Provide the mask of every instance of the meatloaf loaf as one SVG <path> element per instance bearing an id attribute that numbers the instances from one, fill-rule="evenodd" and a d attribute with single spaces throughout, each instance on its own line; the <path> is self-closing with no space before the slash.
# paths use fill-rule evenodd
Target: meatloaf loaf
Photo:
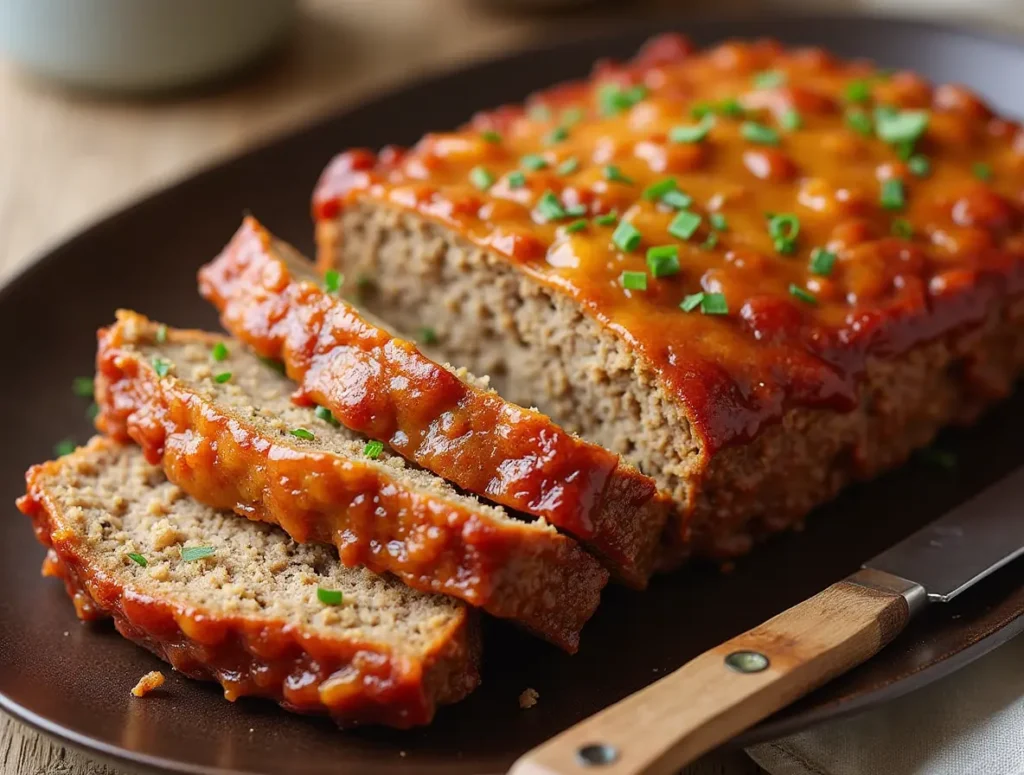
<path id="1" fill-rule="evenodd" d="M 296 545 L 275 528 L 211 509 L 189 499 L 135 448 L 98 438 L 68 456 L 32 468 L 27 475 L 28 493 L 18 504 L 32 519 L 38 539 L 49 548 L 43 574 L 62 578 L 82 620 L 112 617 L 119 631 L 191 677 L 221 682 L 227 700 L 246 695 L 268 697 L 295 711 L 330 713 L 341 725 L 380 723 L 401 728 L 430 722 L 437 705 L 460 700 L 479 683 L 479 637 L 475 613 L 451 598 L 414 591 L 392 578 L 341 566 L 330 547 Z"/>
<path id="2" fill-rule="evenodd" d="M 521 624 L 571 652 L 577 649 L 580 629 L 597 606 L 609 573 L 574 541 L 541 521 L 525 521 L 461 493 L 431 474 L 411 468 L 376 444 L 343 427 L 323 408 L 297 406 L 289 400 L 295 384 L 234 341 L 214 334 L 169 329 L 132 312 L 119 312 L 117 324 L 100 332 L 95 393 L 101 410 L 97 426 L 118 440 L 139 442 L 151 463 L 162 464 L 168 479 L 203 504 L 280 526 L 296 541 L 336 544 L 343 565 L 393 573 L 412 588 L 451 595 Z"/>
<path id="3" fill-rule="evenodd" d="M 461 487 L 510 508 L 538 517 L 581 540 L 620 580 L 638 588 L 645 584 L 653 566 L 658 542 L 667 514 L 667 504 L 657 497 L 656 484 L 609 451 L 566 432 L 541 413 L 509 403 L 473 375 L 434 362 L 409 341 L 398 339 L 337 296 L 338 277 L 317 278 L 312 264 L 272 236 L 254 219 L 248 217 L 222 254 L 200 272 L 200 292 L 219 309 L 224 327 L 263 356 L 283 361 L 289 376 L 298 382 L 297 400 L 324 405 L 342 425 L 387 444 L 406 458 Z"/>
<path id="4" fill-rule="evenodd" d="M 562 425 L 621 454 L 654 479 L 676 504 L 669 537 L 680 551 L 727 557 L 745 552 L 759 535 L 791 526 L 849 482 L 897 465 L 949 423 L 969 421 L 989 402 L 1007 393 L 1024 366 L 1024 134 L 1019 124 L 998 117 L 968 88 L 931 84 L 909 72 L 885 72 L 864 61 L 841 61 L 818 49 L 786 50 L 774 42 L 730 42 L 700 53 L 678 36 L 652 40 L 629 64 L 601 63 L 590 79 L 537 94 L 521 106 L 480 114 L 459 131 L 426 135 L 412 150 L 345 151 L 326 168 L 313 197 L 321 271 L 343 271 L 364 305 L 402 331 L 429 324 L 445 358 L 491 375 L 498 390 L 510 400 L 529 400 Z"/>

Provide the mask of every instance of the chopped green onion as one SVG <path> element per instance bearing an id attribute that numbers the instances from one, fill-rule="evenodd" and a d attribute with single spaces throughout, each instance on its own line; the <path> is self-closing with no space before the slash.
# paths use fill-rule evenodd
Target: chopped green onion
<path id="1" fill-rule="evenodd" d="M 231 380 L 232 376 L 232 372 L 222 372 L 214 376 L 215 383 L 219 384 L 223 384 Z"/>
<path id="2" fill-rule="evenodd" d="M 980 180 L 985 181 L 991 180 L 993 173 L 992 166 L 982 162 L 978 162 L 972 165 L 972 174 Z"/>
<path id="3" fill-rule="evenodd" d="M 169 373 L 172 366 L 170 362 L 160 358 L 154 358 L 152 361 L 152 366 L 159 377 L 166 377 Z"/>
<path id="4" fill-rule="evenodd" d="M 727 98 L 720 103 L 718 109 L 722 115 L 733 117 L 741 117 L 745 115 L 745 111 L 740 102 L 735 98 Z"/>
<path id="5" fill-rule="evenodd" d="M 862 135 L 866 136 L 870 136 L 874 130 L 870 116 L 864 111 L 860 109 L 852 109 L 846 112 L 845 118 L 847 125 L 852 129 Z"/>
<path id="6" fill-rule="evenodd" d="M 618 167 L 614 165 L 608 165 L 604 167 L 603 173 L 606 179 L 610 181 L 617 182 L 628 185 L 632 185 L 635 181 L 622 173 Z"/>
<path id="7" fill-rule="evenodd" d="M 419 342 L 425 345 L 433 345 L 438 343 L 439 339 L 436 331 L 431 327 L 425 326 L 418 329 L 417 336 Z"/>
<path id="8" fill-rule="evenodd" d="M 572 222 L 565 226 L 565 231 L 568 233 L 573 233 L 581 231 L 587 228 L 588 222 L 586 219 L 582 218 Z"/>
<path id="9" fill-rule="evenodd" d="M 662 198 L 665 194 L 677 189 L 677 184 L 675 178 L 665 178 L 652 184 L 643 190 L 642 197 L 647 200 L 656 200 Z"/>
<path id="10" fill-rule="evenodd" d="M 699 306 L 702 302 L 705 294 L 702 292 L 698 292 L 698 293 L 687 295 L 681 303 L 680 308 L 684 311 L 688 312 L 692 311 Z"/>
<path id="11" fill-rule="evenodd" d="M 700 248 L 704 250 L 708 250 L 712 249 L 717 245 L 719 240 L 718 233 L 714 231 L 710 231 L 703 242 L 701 243 Z"/>
<path id="12" fill-rule="evenodd" d="M 866 80 L 859 79 L 848 83 L 844 92 L 845 99 L 850 102 L 865 102 L 869 100 L 871 96 L 871 88 L 870 83 Z"/>
<path id="13" fill-rule="evenodd" d="M 82 376 L 73 378 L 72 387 L 72 391 L 74 395 L 84 398 L 92 398 L 94 394 L 94 383 L 93 378 L 85 376 Z"/>
<path id="14" fill-rule="evenodd" d="M 752 143 L 764 145 L 778 145 L 780 137 L 777 131 L 762 124 L 752 121 L 746 121 L 741 126 L 741 133 L 742 137 Z"/>
<path id="15" fill-rule="evenodd" d="M 893 145 L 897 155 L 902 161 L 909 161 L 914 154 L 916 145 L 916 140 L 909 140 L 907 141 L 901 141 Z"/>
<path id="16" fill-rule="evenodd" d="M 545 139 L 546 144 L 554 144 L 565 140 L 569 137 L 569 132 L 567 128 L 563 126 L 559 126 L 552 130 L 548 134 Z"/>
<path id="17" fill-rule="evenodd" d="M 538 154 L 529 154 L 524 156 L 520 160 L 520 166 L 530 171 L 538 171 L 547 167 L 548 163 L 544 157 Z"/>
<path id="18" fill-rule="evenodd" d="M 679 248 L 675 245 L 664 245 L 649 248 L 646 254 L 646 264 L 652 276 L 656 278 L 669 276 L 677 274 L 680 270 L 679 257 Z"/>
<path id="19" fill-rule="evenodd" d="M 317 597 L 320 602 L 326 605 L 336 606 L 342 604 L 343 600 L 343 593 L 342 591 L 326 589 L 318 586 L 317 591 Z"/>
<path id="20" fill-rule="evenodd" d="M 668 141 L 679 144 L 689 144 L 702 142 L 707 136 L 716 123 L 715 115 L 709 113 L 703 116 L 698 124 L 694 125 L 678 125 L 670 129 L 668 135 Z"/>
<path id="21" fill-rule="evenodd" d="M 892 144 L 908 142 L 912 143 L 919 139 L 926 129 L 929 122 L 929 115 L 927 111 L 917 110 L 896 111 L 882 108 L 875 111 L 876 132 L 881 140 Z"/>
<path id="22" fill-rule="evenodd" d="M 684 210 L 677 213 L 671 222 L 668 228 L 668 232 L 673 236 L 685 241 L 692 237 L 699 227 L 702 220 L 701 216 L 690 211 Z"/>
<path id="23" fill-rule="evenodd" d="M 700 120 L 714 113 L 714 106 L 707 102 L 699 102 L 690 107 L 690 115 L 695 119 Z"/>
<path id="24" fill-rule="evenodd" d="M 569 157 L 560 163 L 556 169 L 556 172 L 560 175 L 569 175 L 577 171 L 579 167 L 579 160 L 575 157 Z"/>
<path id="25" fill-rule="evenodd" d="M 566 213 L 559 199 L 553 192 L 549 190 L 542 195 L 537 205 L 537 210 L 544 219 L 548 221 L 559 220 L 566 217 Z"/>
<path id="26" fill-rule="evenodd" d="M 64 439 L 55 444 L 53 449 L 55 457 L 62 457 L 72 453 L 77 447 L 76 443 L 72 440 L 68 439 Z"/>
<path id="27" fill-rule="evenodd" d="M 321 406 L 317 406 L 315 410 L 315 416 L 319 419 L 337 428 L 340 424 L 327 407 Z"/>
<path id="28" fill-rule="evenodd" d="M 633 252 L 640 244 L 642 237 L 641 233 L 629 221 L 621 221 L 616 228 L 612 235 L 612 241 L 614 245 L 624 252 Z"/>
<path id="29" fill-rule="evenodd" d="M 95 420 L 99 413 L 99 407 L 97 403 L 93 402 L 87 407 L 86 412 L 86 418 L 91 421 Z"/>
<path id="30" fill-rule="evenodd" d="M 790 284 L 789 289 L 788 288 L 790 295 L 808 304 L 814 305 L 817 304 L 817 298 L 810 292 L 794 284 Z"/>
<path id="31" fill-rule="evenodd" d="M 494 176 L 489 170 L 482 166 L 476 166 L 470 170 L 469 176 L 471 183 L 477 188 L 483 191 L 488 190 L 494 184 L 495 180 Z"/>
<path id="32" fill-rule="evenodd" d="M 708 215 L 709 225 L 715 230 L 722 231 L 726 230 L 728 225 L 726 217 L 723 213 L 715 212 Z"/>
<path id="33" fill-rule="evenodd" d="M 566 215 L 570 217 L 577 217 L 586 216 L 588 212 L 587 206 L 581 203 L 565 206 Z"/>
<path id="34" fill-rule="evenodd" d="M 680 308 L 686 312 L 690 312 L 699 307 L 702 313 L 716 315 L 728 314 L 728 308 L 727 301 L 724 295 L 720 293 L 698 292 L 698 293 L 687 295 L 681 303 Z"/>
<path id="35" fill-rule="evenodd" d="M 127 554 L 127 557 L 133 561 L 133 562 L 142 567 L 147 567 L 148 563 L 147 559 L 141 554 L 133 552 Z"/>
<path id="36" fill-rule="evenodd" d="M 373 440 L 366 443 L 363 450 L 364 456 L 371 459 L 378 459 L 384 448 L 384 444 L 378 440 Z"/>
<path id="37" fill-rule="evenodd" d="M 598 90 L 598 100 L 602 114 L 608 116 L 614 115 L 623 112 L 639 102 L 647 96 L 647 88 L 641 85 L 637 85 L 624 90 L 618 84 L 605 84 Z"/>
<path id="38" fill-rule="evenodd" d="M 901 180 L 893 178 L 882 182 L 880 198 L 880 203 L 883 208 L 893 210 L 897 210 L 903 208 L 905 204 L 905 194 L 904 185 Z"/>
<path id="39" fill-rule="evenodd" d="M 338 293 L 343 281 L 343 275 L 335 270 L 331 269 L 326 271 L 324 274 L 324 284 L 325 290 L 329 293 Z"/>
<path id="40" fill-rule="evenodd" d="M 891 230 L 893 235 L 902 238 L 908 239 L 912 237 L 914 232 L 913 226 L 907 219 L 897 218 L 892 221 Z"/>
<path id="41" fill-rule="evenodd" d="M 613 210 L 607 213 L 596 216 L 593 220 L 595 224 L 603 226 L 609 226 L 615 224 L 618 217 L 617 212 Z"/>
<path id="42" fill-rule="evenodd" d="M 782 254 L 790 254 L 794 252 L 796 247 L 796 239 L 800 231 L 800 222 L 797 215 L 790 213 L 774 214 L 769 218 L 768 227 L 769 234 L 773 239 L 775 249 Z"/>
<path id="43" fill-rule="evenodd" d="M 694 199 L 688 194 L 679 190 L 673 190 L 665 193 L 661 198 L 662 203 L 672 208 L 681 210 L 690 207 Z"/>
<path id="44" fill-rule="evenodd" d="M 528 114 L 529 118 L 535 121 L 546 121 L 551 119 L 551 112 L 549 107 L 543 104 L 537 104 L 529 107 Z"/>
<path id="45" fill-rule="evenodd" d="M 306 429 L 301 427 L 290 430 L 289 434 L 297 438 L 309 441 L 313 441 L 315 437 L 313 433 Z"/>
<path id="46" fill-rule="evenodd" d="M 645 291 L 647 288 L 647 276 L 645 272 L 629 271 L 623 271 L 620 276 L 620 281 L 623 288 L 630 290 L 636 290 Z"/>
<path id="47" fill-rule="evenodd" d="M 794 109 L 786 109 L 779 118 L 779 122 L 782 127 L 788 131 L 794 131 L 800 129 L 803 124 L 802 118 L 799 112 Z"/>
<path id="48" fill-rule="evenodd" d="M 784 85 L 787 79 L 785 73 L 777 70 L 767 70 L 755 74 L 752 80 L 756 89 L 768 89 L 778 87 Z"/>
<path id="49" fill-rule="evenodd" d="M 482 139 L 489 143 L 497 144 L 502 142 L 502 138 L 501 134 L 493 130 L 486 130 L 481 133 Z"/>
<path id="50" fill-rule="evenodd" d="M 509 173 L 507 177 L 508 184 L 510 188 L 514 189 L 523 187 L 526 183 L 526 176 L 520 171 L 516 170 Z"/>
<path id="51" fill-rule="evenodd" d="M 561 124 L 567 127 L 571 127 L 582 121 L 585 115 L 583 109 L 576 107 L 572 107 L 564 110 L 561 115 Z"/>
<path id="52" fill-rule="evenodd" d="M 931 167 L 930 162 L 927 157 L 921 154 L 917 154 L 910 157 L 907 161 L 907 165 L 910 172 L 917 177 L 926 177 L 930 172 Z"/>
<path id="53" fill-rule="evenodd" d="M 214 547 L 208 546 L 202 546 L 198 547 L 183 547 L 181 550 L 181 560 L 185 562 L 191 562 L 213 556 L 216 553 Z"/>
<path id="54" fill-rule="evenodd" d="M 823 276 L 829 276 L 832 272 L 837 258 L 836 254 L 824 248 L 816 247 L 811 252 L 809 268 L 812 274 Z"/>
<path id="55" fill-rule="evenodd" d="M 155 338 L 156 343 L 162 344 L 166 342 L 168 334 L 168 326 L 165 324 L 160 324 L 157 328 Z"/>
<path id="56" fill-rule="evenodd" d="M 225 342 L 218 342 L 211 350 L 211 358 L 217 362 L 222 362 L 227 359 L 229 352 Z"/>

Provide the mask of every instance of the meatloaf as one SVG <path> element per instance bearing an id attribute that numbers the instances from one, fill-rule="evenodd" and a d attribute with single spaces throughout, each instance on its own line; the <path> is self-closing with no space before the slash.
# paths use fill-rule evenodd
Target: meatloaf
<path id="1" fill-rule="evenodd" d="M 82 620 L 112 617 L 119 631 L 191 677 L 219 681 L 228 700 L 247 695 L 272 698 L 291 711 L 329 713 L 342 725 L 381 724 L 403 728 L 430 722 L 437 706 L 464 698 L 479 682 L 479 635 L 473 611 L 451 598 L 414 591 L 392 578 L 341 566 L 330 547 L 299 545 L 275 528 L 199 505 L 164 477 L 137 448 L 98 438 L 68 456 L 32 468 L 27 475 L 28 493 L 18 504 L 32 519 L 38 539 L 49 548 L 43 574 L 62 578 Z"/>
<path id="2" fill-rule="evenodd" d="M 437 477 L 409 466 L 374 443 L 343 427 L 323 408 L 297 406 L 289 400 L 294 384 L 236 342 L 215 334 L 169 329 L 132 312 L 119 312 L 117 324 L 100 332 L 95 393 L 101 410 L 97 426 L 118 440 L 139 442 L 151 463 L 162 464 L 168 479 L 203 504 L 280 526 L 296 541 L 336 544 L 343 565 L 393 573 L 412 588 L 453 595 L 500 617 L 510 618 L 569 651 L 577 649 L 580 630 L 597 606 L 609 573 L 574 541 L 541 521 L 525 521 L 459 492 Z"/>
<path id="3" fill-rule="evenodd" d="M 930 84 L 912 73 L 883 71 L 864 61 L 842 61 L 816 48 L 787 50 L 772 41 L 732 42 L 701 52 L 676 35 L 651 41 L 631 63 L 601 63 L 590 78 L 531 96 L 525 105 L 481 113 L 456 132 L 428 134 L 413 149 L 353 150 L 340 154 L 324 172 L 313 196 L 321 271 L 341 271 L 364 306 L 404 332 L 431 325 L 444 358 L 490 375 L 508 400 L 529 400 L 563 426 L 620 454 L 654 479 L 675 504 L 668 537 L 676 555 L 732 556 L 747 551 L 757 537 L 792 525 L 847 484 L 898 464 L 947 424 L 969 421 L 991 401 L 1007 394 L 1024 366 L 1024 133 L 1018 123 L 998 117 L 967 87 Z"/>
<path id="4" fill-rule="evenodd" d="M 224 327 L 263 356 L 283 361 L 288 374 L 299 383 L 296 400 L 324 405 L 342 425 L 387 444 L 404 457 L 461 487 L 510 508 L 541 518 L 582 541 L 619 579 L 635 587 L 644 586 L 652 569 L 659 538 L 667 515 L 667 504 L 656 496 L 656 483 L 619 459 L 618 455 L 566 432 L 541 413 L 509 403 L 473 375 L 433 362 L 414 343 L 394 337 L 384 327 L 362 316 L 335 293 L 338 276 L 317 277 L 312 264 L 272 236 L 255 220 L 248 217 L 222 254 L 200 272 L 200 292 L 219 309 Z"/>

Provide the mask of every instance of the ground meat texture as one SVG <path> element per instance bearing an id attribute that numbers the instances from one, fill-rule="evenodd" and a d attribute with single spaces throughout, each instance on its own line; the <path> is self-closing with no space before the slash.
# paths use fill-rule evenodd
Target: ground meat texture
<path id="1" fill-rule="evenodd" d="M 152 671 L 142 676 L 131 690 L 131 694 L 136 697 L 141 698 L 158 689 L 164 685 L 165 681 L 165 677 L 163 673 L 159 671 Z"/>
<path id="2" fill-rule="evenodd" d="M 186 676 L 221 682 L 227 699 L 250 695 L 268 697 L 295 711 L 328 713 L 342 725 L 381 724 L 403 728 L 430 722 L 437 705 L 458 701 L 479 684 L 479 624 L 466 606 L 450 598 L 418 592 L 391 578 L 340 565 L 331 548 L 296 544 L 278 529 L 199 505 L 166 479 L 161 469 L 147 463 L 141 449 L 98 437 L 71 455 L 32 468 L 27 475 L 28 493 L 18 505 L 32 519 L 38 539 L 49 548 L 43 574 L 62 578 L 82 619 L 112 618 L 122 635 L 148 648 Z M 338 606 L 321 601 L 319 590 L 344 591 L 344 602 Z"/>
<path id="3" fill-rule="evenodd" d="M 1019 191 L 1024 155 L 1021 127 L 994 115 L 963 88 L 932 87 L 910 73 L 883 74 L 865 62 L 842 62 L 819 50 L 786 50 L 773 42 L 729 43 L 700 54 L 676 38 L 656 40 L 631 64 L 602 66 L 590 80 L 538 94 L 524 107 L 481 114 L 457 132 L 430 135 L 411 150 L 346 151 L 327 168 L 314 196 L 320 265 L 354 276 L 363 305 L 403 331 L 430 323 L 442 356 L 491 376 L 493 385 L 512 401 L 528 399 L 565 426 L 623 455 L 654 479 L 675 504 L 666 554 L 732 556 L 747 551 L 758 536 L 793 525 L 848 483 L 897 465 L 947 424 L 965 422 L 1007 391 L 1024 368 L 1021 297 L 1024 292 L 1024 204 Z"/>
<path id="4" fill-rule="evenodd" d="M 291 402 L 295 384 L 247 350 L 241 342 L 215 334 L 171 329 L 122 310 L 115 325 L 101 333 L 97 364 L 96 395 L 101 408 L 98 425 L 118 439 L 139 442 L 152 462 L 161 464 L 169 479 L 204 504 L 282 526 L 297 542 L 335 543 L 344 565 L 392 573 L 415 589 L 454 595 L 499 617 L 510 618 L 569 651 L 576 650 L 581 628 L 596 608 L 609 573 L 574 541 L 543 522 L 521 520 L 476 498 L 459 493 L 444 480 L 409 465 L 383 449 L 367 454 L 368 439 L 341 426 L 329 415 Z"/>

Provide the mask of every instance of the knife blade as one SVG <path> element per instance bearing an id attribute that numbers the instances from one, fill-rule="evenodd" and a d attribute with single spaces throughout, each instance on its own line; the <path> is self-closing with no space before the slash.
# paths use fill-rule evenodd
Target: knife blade
<path id="1" fill-rule="evenodd" d="M 903 630 L 912 617 L 930 602 L 947 602 L 989 575 L 1024 554 L 1024 470 L 1020 469 L 864 564 L 859 571 L 770 620 L 698 656 L 673 673 L 574 726 L 524 755 L 510 770 L 511 775 L 566 775 L 590 768 L 607 775 L 659 775 L 676 772 L 695 758 L 877 653 Z"/>

